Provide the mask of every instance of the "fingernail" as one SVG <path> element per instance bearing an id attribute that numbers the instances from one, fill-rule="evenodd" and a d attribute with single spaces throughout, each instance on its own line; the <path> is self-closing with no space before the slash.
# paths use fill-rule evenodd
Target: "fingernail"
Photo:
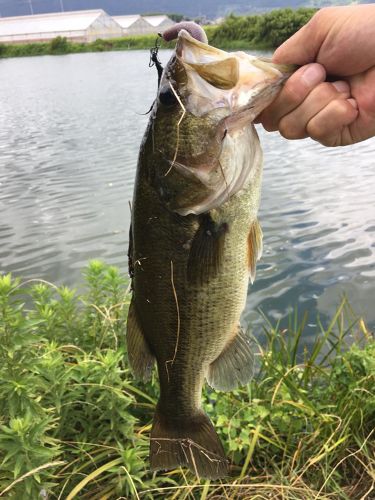
<path id="1" fill-rule="evenodd" d="M 338 92 L 343 93 L 348 93 L 350 89 L 349 85 L 347 82 L 343 81 L 335 81 L 337 82 L 333 82 L 332 84 L 336 89 Z"/>
<path id="2" fill-rule="evenodd" d="M 311 63 L 313 64 L 308 65 L 303 73 L 302 72 L 301 78 L 305 83 L 308 87 L 312 87 L 325 80 L 325 71 L 323 67 L 319 64 L 315 63 Z"/>
<path id="3" fill-rule="evenodd" d="M 358 104 L 356 100 L 352 98 L 346 100 L 354 107 L 352 108 L 358 109 Z"/>

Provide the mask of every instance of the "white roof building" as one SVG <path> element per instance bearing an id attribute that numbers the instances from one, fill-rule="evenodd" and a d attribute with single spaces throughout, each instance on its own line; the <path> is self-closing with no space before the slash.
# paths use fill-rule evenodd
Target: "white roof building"
<path id="1" fill-rule="evenodd" d="M 122 34 L 126 36 L 144 34 L 149 33 L 150 25 L 142 16 L 138 15 L 125 15 L 121 16 L 114 16 L 113 19 L 121 26 L 122 30 Z"/>
<path id="2" fill-rule="evenodd" d="M 175 22 L 171 20 L 168 16 L 164 15 L 155 15 L 153 16 L 143 16 L 143 20 L 144 18 L 150 25 L 158 30 L 162 30 L 166 29 L 175 24 Z"/>
<path id="3" fill-rule="evenodd" d="M 13 17 L 0 17 L 0 42 L 12 43 L 16 43 L 40 41 L 48 41 L 58 36 L 65 37 L 70 40 L 80 42 L 90 42 L 100 38 L 104 39 L 122 36 L 122 29 L 116 21 L 102 10 L 91 10 L 87 11 L 77 11 Z"/>
<path id="4" fill-rule="evenodd" d="M 132 35 L 149 34 L 155 33 L 156 34 L 166 29 L 175 24 L 168 16 L 164 15 L 147 16 L 135 15 L 127 15 L 125 16 L 114 16 L 113 19 L 121 25 L 123 29 L 123 34 L 128 36 Z"/>

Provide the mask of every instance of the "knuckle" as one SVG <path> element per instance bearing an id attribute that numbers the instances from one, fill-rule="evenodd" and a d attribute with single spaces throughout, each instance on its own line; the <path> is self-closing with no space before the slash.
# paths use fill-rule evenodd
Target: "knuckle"
<path id="1" fill-rule="evenodd" d="M 319 117 L 319 115 L 311 120 L 307 125 L 307 131 L 309 136 L 325 145 L 332 146 L 332 142 L 338 134 L 340 134 L 343 127 L 347 121 L 348 111 L 350 112 L 349 106 L 352 106 L 344 99 L 338 99 L 331 101 L 327 110 L 323 117 Z"/>
<path id="2" fill-rule="evenodd" d="M 348 111 L 348 107 L 351 105 L 345 100 L 347 99 L 337 99 L 332 103 L 333 107 L 333 111 L 336 115 L 341 116 L 346 115 Z"/>
<path id="3" fill-rule="evenodd" d="M 316 26 L 320 25 L 320 23 L 324 23 L 333 15 L 335 15 L 335 7 L 333 6 L 327 6 L 318 10 L 314 15 L 311 20 Z"/>
<path id="4" fill-rule="evenodd" d="M 321 123 L 317 120 L 312 120 L 307 127 L 307 132 L 309 137 L 327 147 L 332 147 L 338 145 L 338 141 L 337 137 L 339 136 L 341 130 L 328 130 L 323 127 Z"/>
<path id="5" fill-rule="evenodd" d="M 322 143 L 329 137 L 328 131 L 324 129 L 321 123 L 317 120 L 312 120 L 308 123 L 307 127 L 307 131 L 309 135 L 312 139 L 316 140 Z"/>
<path id="6" fill-rule="evenodd" d="M 272 121 L 272 120 L 267 119 L 263 119 L 262 118 L 261 123 L 264 129 L 268 132 L 272 132 L 277 130 L 278 129 L 277 124 Z"/>
<path id="7" fill-rule="evenodd" d="M 284 138 L 292 140 L 297 139 L 303 139 L 306 135 L 305 130 L 305 126 L 296 120 L 291 117 L 286 117 L 281 119 L 279 123 L 279 132 Z"/>
<path id="8" fill-rule="evenodd" d="M 313 19 L 320 22 L 323 19 L 321 18 L 325 18 L 327 11 L 327 7 L 324 7 L 320 9 L 314 14 Z"/>
<path id="9" fill-rule="evenodd" d="M 336 97 L 337 93 L 331 83 L 327 82 L 321 82 L 315 89 L 315 97 L 320 99 L 318 100 L 323 101 L 329 101 Z"/>
<path id="10" fill-rule="evenodd" d="M 340 145 L 338 134 L 334 134 L 336 135 L 327 136 L 319 139 L 314 139 L 316 140 L 321 144 L 324 146 L 329 147 L 336 147 Z"/>
<path id="11" fill-rule="evenodd" d="M 306 96 L 306 89 L 297 77 L 295 78 L 291 78 L 285 85 L 282 92 L 282 96 L 280 95 L 283 99 L 285 101 L 290 105 L 297 105 L 303 101 Z"/>
<path id="12" fill-rule="evenodd" d="M 305 30 L 305 40 L 314 40 L 319 32 L 321 31 L 321 27 L 326 23 L 326 17 L 327 13 L 326 12 L 327 8 L 322 8 L 317 11 L 302 29 Z"/>
<path id="13" fill-rule="evenodd" d="M 321 8 L 315 13 L 305 26 L 306 29 L 312 34 L 316 32 L 316 30 L 319 26 L 322 19 L 322 14 L 324 15 L 323 10 L 324 12 L 325 8 Z"/>
<path id="14" fill-rule="evenodd" d="M 313 119 L 308 123 L 307 128 L 307 132 L 310 137 L 315 140 L 319 142 L 325 146 L 329 146 L 331 147 L 337 145 L 337 137 L 340 135 L 342 127 L 340 122 L 338 121 L 337 125 L 333 128 L 331 127 L 327 127 L 323 121 L 318 119 Z"/>

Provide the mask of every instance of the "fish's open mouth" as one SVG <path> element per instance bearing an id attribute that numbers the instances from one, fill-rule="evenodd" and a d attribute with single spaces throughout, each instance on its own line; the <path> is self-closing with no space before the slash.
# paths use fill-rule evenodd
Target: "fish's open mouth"
<path id="1" fill-rule="evenodd" d="M 158 95 L 157 106 L 166 127 L 170 126 L 172 141 L 162 146 L 167 164 L 163 174 L 163 182 L 169 185 L 171 195 L 167 200 L 168 208 L 181 215 L 201 214 L 220 207 L 260 177 L 261 163 L 261 151 L 256 132 L 251 123 L 264 108 L 269 105 L 277 94 L 282 83 L 291 73 L 266 60 L 241 52 L 229 53 L 206 44 L 204 36 L 199 41 L 180 25 L 168 34 L 177 38 L 176 49 L 164 71 Z"/>
<path id="2" fill-rule="evenodd" d="M 228 115 L 254 108 L 257 114 L 271 102 L 281 82 L 286 79 L 288 75 L 281 71 L 277 66 L 266 60 L 249 55 L 242 51 L 231 53 L 215 48 L 195 39 L 185 30 L 181 30 L 178 35 L 176 50 L 176 56 L 186 71 L 187 77 L 187 92 L 185 98 L 185 105 L 187 110 L 196 116 L 201 116 L 217 108 L 228 108 Z M 251 113 L 251 121 L 256 117 Z"/>

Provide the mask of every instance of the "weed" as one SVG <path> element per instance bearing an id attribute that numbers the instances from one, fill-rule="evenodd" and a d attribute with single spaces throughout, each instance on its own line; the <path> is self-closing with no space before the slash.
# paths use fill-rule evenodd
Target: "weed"
<path id="1" fill-rule="evenodd" d="M 344 299 L 329 325 L 320 325 L 313 347 L 308 351 L 303 348 L 303 328 L 307 318 L 294 315 L 287 330 L 281 331 L 265 321 L 266 345 L 259 347 L 258 371 L 251 384 L 230 393 L 216 392 L 208 388 L 204 392 L 205 409 L 214 422 L 231 463 L 231 477 L 219 482 L 199 481 L 190 473 L 178 469 L 165 473 L 150 473 L 148 467 L 149 431 L 158 394 L 156 374 L 148 384 L 137 383 L 128 369 L 125 348 L 125 330 L 129 299 L 128 283 L 115 268 L 93 260 L 84 271 L 86 287 L 83 293 L 35 280 L 23 283 L 9 275 L 0 276 L 0 497 L 19 500 L 40 498 L 89 499 L 135 498 L 146 499 L 272 498 L 277 499 L 369 499 L 374 497 L 375 466 L 375 342 L 362 319 L 357 321 Z"/>

